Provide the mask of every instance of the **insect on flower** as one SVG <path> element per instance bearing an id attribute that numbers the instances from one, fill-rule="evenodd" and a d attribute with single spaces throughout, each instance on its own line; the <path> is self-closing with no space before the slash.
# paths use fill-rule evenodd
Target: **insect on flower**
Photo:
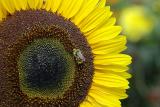
<path id="1" fill-rule="evenodd" d="M 73 54 L 78 64 L 83 64 L 81 63 L 85 62 L 85 58 L 82 53 L 80 49 L 73 49 Z"/>

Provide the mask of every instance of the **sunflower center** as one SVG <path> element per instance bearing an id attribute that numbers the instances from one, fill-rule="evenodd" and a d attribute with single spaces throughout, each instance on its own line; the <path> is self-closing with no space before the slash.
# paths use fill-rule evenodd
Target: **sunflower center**
<path id="1" fill-rule="evenodd" d="M 18 62 L 20 78 L 20 83 L 22 90 L 27 92 L 29 94 L 27 90 L 32 91 L 30 92 L 34 93 L 34 96 L 39 96 L 35 94 L 38 92 L 42 94 L 42 96 L 46 95 L 46 91 L 48 91 L 50 95 L 50 96 L 54 97 L 56 95 L 56 94 L 60 96 L 60 91 L 62 95 L 63 93 L 63 92 L 71 86 L 73 81 L 75 70 L 75 66 L 74 61 L 70 55 L 70 54 L 66 52 L 62 44 L 58 41 L 51 39 L 39 39 L 34 41 L 21 53 L 20 58 Z M 50 90 L 55 91 L 55 95 L 53 96 Z"/>
<path id="2" fill-rule="evenodd" d="M 5 104 L 10 104 L 13 106 L 18 106 L 20 100 L 21 106 L 26 106 L 26 102 L 29 106 L 33 107 L 41 105 L 48 106 L 47 103 L 54 107 L 78 107 L 81 102 L 85 99 L 92 82 L 94 68 L 93 65 L 93 56 L 89 45 L 84 35 L 80 31 L 73 23 L 68 20 L 57 14 L 51 13 L 44 10 L 29 10 L 25 11 L 20 11 L 13 14 L 15 15 L 8 16 L 6 20 L 0 23 L 0 43 L 2 43 L 0 49 L 0 56 L 3 75 L 3 80 L 5 84 L 1 86 L 4 93 L 1 97 L 3 97 Z"/>

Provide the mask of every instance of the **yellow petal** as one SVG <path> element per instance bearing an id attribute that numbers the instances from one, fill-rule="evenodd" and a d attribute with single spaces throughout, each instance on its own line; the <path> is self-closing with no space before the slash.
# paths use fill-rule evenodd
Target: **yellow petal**
<path id="1" fill-rule="evenodd" d="M 131 60 L 131 57 L 129 55 L 123 54 L 119 53 L 121 54 L 117 54 L 103 55 L 99 55 L 93 58 L 98 60 L 105 59 L 120 59 L 125 60 L 126 59 Z"/>
<path id="2" fill-rule="evenodd" d="M 112 17 L 109 19 L 105 19 L 105 21 L 103 22 L 98 26 L 94 29 L 84 34 L 88 37 L 90 37 L 88 36 L 94 33 L 94 32 L 100 29 L 107 28 L 114 25 L 116 21 L 116 18 Z"/>
<path id="3" fill-rule="evenodd" d="M 97 91 L 93 90 L 95 91 L 91 90 L 89 91 L 89 95 L 95 99 L 95 101 L 96 101 L 101 104 L 107 107 L 120 107 L 121 105 L 120 101 L 115 97 L 107 94 L 103 92 L 99 91 L 101 90 L 95 90 Z"/>
<path id="4" fill-rule="evenodd" d="M 70 18 L 74 16 L 80 9 L 82 5 L 82 2 L 83 4 L 84 0 L 79 0 L 77 3 L 77 0 L 72 0 L 71 5 L 68 6 L 67 9 L 65 9 L 62 13 L 63 16 L 69 19 Z"/>
<path id="5" fill-rule="evenodd" d="M 15 11 L 15 7 L 12 0 L 0 0 L 0 5 L 1 3 L 5 10 L 6 10 L 11 14 L 13 14 Z"/>
<path id="6" fill-rule="evenodd" d="M 44 6 L 44 10 L 45 8 L 48 12 L 51 8 L 51 6 L 54 0 L 46 0 Z"/>
<path id="7" fill-rule="evenodd" d="M 96 73 L 95 71 L 93 82 L 100 85 L 108 87 L 115 87 L 123 89 L 125 89 L 129 88 L 128 84 L 130 83 L 125 79 L 120 76 L 119 76 L 115 74 L 109 73 L 106 75 L 105 75 L 102 73 Z"/>
<path id="8" fill-rule="evenodd" d="M 86 100 L 92 104 L 92 107 L 103 107 L 101 106 L 105 107 L 106 106 L 102 105 L 98 102 L 92 97 L 89 95 L 86 97 Z"/>
<path id="9" fill-rule="evenodd" d="M 102 38 L 101 40 L 100 38 L 96 40 L 94 44 L 89 43 L 91 44 L 91 46 L 93 54 L 98 55 L 103 55 L 112 54 L 110 53 L 114 54 L 119 53 L 126 49 L 126 45 L 125 47 L 126 41 L 126 37 L 122 36 L 121 36 L 114 38 L 115 39 L 105 41 L 104 39 L 104 42 Z"/>
<path id="10" fill-rule="evenodd" d="M 28 2 L 29 7 L 32 9 L 37 9 L 39 4 L 40 0 L 27 0 Z"/>
<path id="11" fill-rule="evenodd" d="M 13 0 L 13 3 L 16 9 L 16 10 L 20 11 L 21 9 L 26 10 L 27 6 L 27 0 Z"/>
<path id="12" fill-rule="evenodd" d="M 93 107 L 91 103 L 87 101 L 83 101 L 80 105 L 80 107 Z"/>
<path id="13" fill-rule="evenodd" d="M 94 60 L 94 64 L 97 66 L 102 66 L 100 65 L 104 66 L 107 65 L 105 66 L 110 65 L 121 65 L 124 66 L 122 65 L 126 66 L 130 64 L 132 62 L 129 60 L 125 60 L 119 61 L 121 60 L 118 61 L 117 59 L 117 61 L 113 59 L 114 60 L 107 60 L 103 59 L 105 60 Z"/>
<path id="14" fill-rule="evenodd" d="M 80 25 L 78 24 L 90 13 L 94 10 L 99 0 L 84 0 L 84 1 L 80 10 L 75 16 L 76 17 L 74 17 L 70 20 L 76 24 L 76 25 Z"/>
<path id="15" fill-rule="evenodd" d="M 128 79 L 132 77 L 132 75 L 127 72 L 120 72 L 118 73 L 114 73 L 126 79 Z"/>
<path id="16" fill-rule="evenodd" d="M 93 48 L 91 49 L 97 49 L 107 45 L 110 45 L 124 41 L 126 41 L 126 37 L 124 36 L 116 36 L 118 37 L 108 40 L 104 40 L 102 39 L 99 41 L 96 40 L 95 43 L 91 44 L 90 42 L 91 45 L 89 45 Z"/>
<path id="17" fill-rule="evenodd" d="M 99 65 L 95 64 L 94 63 L 95 69 L 97 72 L 103 72 L 101 73 L 106 72 L 123 72 L 128 71 L 129 68 L 127 66 L 114 64 L 103 65 Z"/>
<path id="18" fill-rule="evenodd" d="M 103 28 L 107 28 L 107 27 L 115 25 L 116 21 L 116 18 L 114 17 L 112 17 L 106 21 L 104 22 L 106 23 L 102 23 L 104 24 L 100 27 Z"/>
<path id="19" fill-rule="evenodd" d="M 0 11 L 0 20 L 1 22 L 4 16 L 1 10 Z"/>
<path id="20" fill-rule="evenodd" d="M 0 21 L 2 21 L 4 17 L 5 19 L 7 15 L 7 12 L 3 7 L 1 3 L 0 4 Z"/>
<path id="21" fill-rule="evenodd" d="M 54 0 L 52 1 L 51 10 L 53 12 L 57 12 L 57 11 L 60 6 L 61 2 L 63 2 L 63 0 Z"/>
<path id="22" fill-rule="evenodd" d="M 96 69 L 95 72 L 97 73 L 101 73 L 99 74 L 105 75 L 112 74 L 117 75 L 127 80 L 128 79 L 132 77 L 132 76 L 128 71 L 127 73 L 128 70 L 124 72 L 125 71 L 121 72 L 113 71 L 99 70 Z"/>
<path id="23" fill-rule="evenodd" d="M 127 93 L 126 95 L 126 90 L 125 89 L 113 88 L 112 88 L 101 86 L 94 84 L 93 84 L 91 88 L 91 90 L 93 90 L 97 91 L 97 90 L 105 93 L 112 96 L 116 97 L 118 99 L 123 99 L 128 97 Z"/>
<path id="24" fill-rule="evenodd" d="M 116 22 L 116 18 L 115 17 L 111 17 L 111 19 L 110 16 L 112 15 L 112 14 L 111 10 L 110 12 L 111 15 L 110 15 L 109 15 L 109 20 L 108 18 L 99 26 L 95 29 L 94 28 L 93 32 L 90 33 L 92 33 L 98 29 L 103 29 L 111 27 L 109 26 L 114 26 Z"/>
<path id="25" fill-rule="evenodd" d="M 95 71 L 96 73 L 100 73 L 104 75 L 107 75 L 111 73 L 119 76 L 125 79 L 127 79 L 131 78 L 131 74 L 130 74 L 126 71 L 129 71 L 125 69 L 121 71 L 121 69 L 119 68 L 120 66 L 118 67 L 116 67 L 117 65 L 116 66 L 115 64 L 115 68 L 111 67 L 109 66 L 111 65 L 103 67 L 99 67 L 98 65 L 98 68 L 96 64 Z M 122 66 L 120 67 L 125 67 L 124 68 L 127 66 Z M 109 67 L 110 67 L 110 68 L 109 69 Z M 128 67 L 127 68 L 128 70 Z"/>
<path id="26" fill-rule="evenodd" d="M 114 49 L 110 49 L 102 51 L 93 51 L 94 56 L 97 55 L 101 55 L 113 53 L 113 54 L 122 52 L 122 51 L 126 50 L 127 47 L 125 46 L 119 46 Z"/>
<path id="27" fill-rule="evenodd" d="M 62 0 L 60 7 L 59 7 L 57 12 L 59 13 L 66 18 L 64 15 L 65 13 L 71 5 L 73 1 L 74 0 Z"/>
<path id="28" fill-rule="evenodd" d="M 86 17 L 85 20 L 82 21 L 79 25 L 80 28 L 82 32 L 87 32 L 93 29 L 99 25 L 105 20 L 109 18 L 108 16 L 110 15 L 109 8 L 109 7 L 102 8 L 98 8 L 98 7 Z"/>
<path id="29" fill-rule="evenodd" d="M 107 40 L 115 38 L 117 36 L 118 36 L 122 29 L 120 26 L 110 26 L 110 27 L 98 29 L 94 32 L 87 36 L 87 38 L 90 44 L 93 44 L 96 40 L 96 42 L 102 40 Z"/>
<path id="30" fill-rule="evenodd" d="M 117 65 L 115 64 L 120 65 L 125 65 L 125 66 L 130 64 L 131 62 L 131 57 L 127 55 L 122 54 L 118 54 L 116 55 L 101 55 L 103 56 L 97 55 L 94 59 L 94 64 L 99 65 L 106 65 L 110 64 L 111 65 L 112 64 Z"/>
<path id="31" fill-rule="evenodd" d="M 100 0 L 98 5 L 100 6 L 98 7 L 105 7 L 106 5 L 106 0 Z"/>
<path id="32" fill-rule="evenodd" d="M 43 4 L 44 0 L 39 0 L 39 2 L 37 6 L 37 9 L 42 9 L 43 8 Z M 47 0 L 47 1 L 48 1 L 49 0 Z"/>

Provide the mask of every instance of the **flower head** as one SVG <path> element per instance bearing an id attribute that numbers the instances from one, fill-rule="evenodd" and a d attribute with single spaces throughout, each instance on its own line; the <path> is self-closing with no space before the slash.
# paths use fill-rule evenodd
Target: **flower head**
<path id="1" fill-rule="evenodd" d="M 126 49 L 126 40 L 125 36 L 120 36 L 121 28 L 120 26 L 115 26 L 115 18 L 111 17 L 112 13 L 109 7 L 105 5 L 107 0 L 31 0 L 0 0 L 0 55 L 1 61 L 0 65 L 1 67 L 0 74 L 1 72 L 0 82 L 1 80 L 0 89 L 0 102 L 1 106 L 12 106 L 16 107 L 20 106 L 24 107 L 26 106 L 35 107 L 39 106 L 46 107 L 78 107 L 76 106 L 85 107 L 120 107 L 121 105 L 119 100 L 127 97 L 126 90 L 129 87 L 127 79 L 131 76 L 126 72 L 128 69 L 127 65 L 130 64 L 131 60 L 130 56 L 119 53 Z"/>

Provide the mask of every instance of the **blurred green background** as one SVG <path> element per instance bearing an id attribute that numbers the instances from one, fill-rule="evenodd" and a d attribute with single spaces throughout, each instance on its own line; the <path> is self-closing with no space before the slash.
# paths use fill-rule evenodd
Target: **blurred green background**
<path id="1" fill-rule="evenodd" d="M 129 80 L 130 82 L 130 87 L 131 87 L 128 91 L 129 98 L 122 101 L 122 103 L 123 107 L 160 107 L 160 0 L 108 0 L 108 5 L 111 5 L 111 9 L 115 13 L 112 15 L 117 17 L 117 24 L 122 26 L 123 27 L 123 31 L 122 33 L 127 36 L 128 42 L 128 48 L 126 52 L 124 53 L 127 53 L 131 55 L 133 59 L 133 63 L 129 66 L 131 66 L 130 73 L 131 73 L 133 77 Z"/>

